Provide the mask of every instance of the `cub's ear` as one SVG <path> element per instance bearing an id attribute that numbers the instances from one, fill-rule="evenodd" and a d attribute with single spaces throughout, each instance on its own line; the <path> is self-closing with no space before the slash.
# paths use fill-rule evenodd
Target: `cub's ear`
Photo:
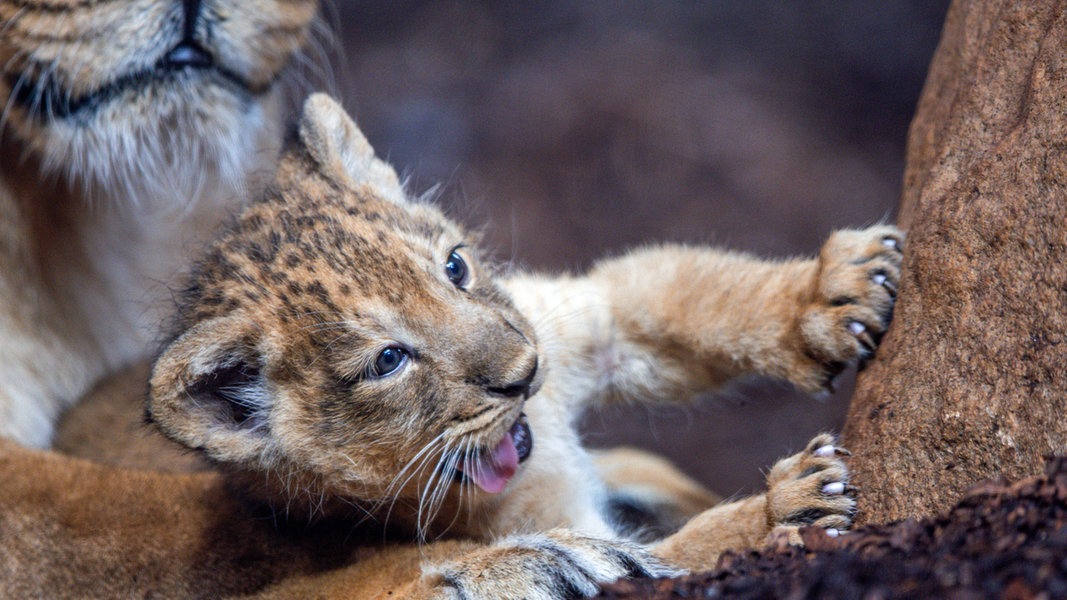
<path id="1" fill-rule="evenodd" d="M 325 94 L 318 93 L 310 96 L 304 103 L 298 126 L 299 141 L 327 175 L 359 185 L 369 185 L 378 197 L 402 204 L 407 200 L 394 168 L 375 156 L 374 150 L 354 122 L 334 99 Z"/>
<path id="2" fill-rule="evenodd" d="M 211 458 L 223 462 L 247 462 L 262 454 L 269 446 L 270 415 L 273 404 L 272 392 L 263 374 L 263 360 L 256 328 L 251 322 L 239 315 L 226 315 L 200 323 L 169 344 L 153 365 L 146 418 L 158 425 L 166 436 L 191 448 L 204 450 Z"/>

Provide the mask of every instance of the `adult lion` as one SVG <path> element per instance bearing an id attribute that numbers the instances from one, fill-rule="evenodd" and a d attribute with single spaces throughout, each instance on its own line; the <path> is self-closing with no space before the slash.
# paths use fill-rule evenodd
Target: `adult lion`
<path id="1" fill-rule="evenodd" d="M 313 0 L 222 0 L 90 2 L 79 0 L 0 2 L 0 157 L 0 383 L 0 434 L 36 448 L 49 445 L 56 417 L 103 374 L 147 355 L 169 298 L 169 284 L 219 222 L 259 188 L 258 174 L 270 172 L 280 140 L 278 79 L 306 39 L 317 8 Z"/>

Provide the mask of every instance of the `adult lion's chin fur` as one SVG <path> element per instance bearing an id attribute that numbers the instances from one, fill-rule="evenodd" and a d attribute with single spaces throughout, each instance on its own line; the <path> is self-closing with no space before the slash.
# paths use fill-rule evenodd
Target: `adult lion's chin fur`
<path id="1" fill-rule="evenodd" d="M 204 85 L 200 78 L 193 78 L 188 84 L 160 97 L 158 103 L 142 107 L 119 101 L 111 102 L 83 118 L 51 121 L 30 146 L 39 157 L 43 177 L 60 177 L 92 203 L 121 203 L 119 208 L 180 213 L 191 209 L 200 201 L 220 201 L 228 203 L 248 196 L 263 185 L 261 179 L 270 174 L 262 165 L 270 165 L 277 152 L 281 135 L 277 93 L 254 101 L 225 88 Z M 189 108 L 198 106 L 211 107 L 210 111 Z"/>
<path id="2" fill-rule="evenodd" d="M 30 141 L 19 139 L 14 131 L 0 132 L 0 149 L 12 159 L 0 168 L 0 204 L 4 204 L 0 244 L 5 250 L 0 296 L 7 308 L 0 310 L 0 348 L 8 364 L 0 366 L 0 434 L 36 446 L 47 446 L 56 416 L 102 375 L 148 354 L 156 340 L 158 325 L 170 308 L 169 286 L 214 229 L 264 183 L 279 149 L 278 102 L 272 94 L 250 104 L 224 90 L 209 87 L 157 106 L 138 107 L 119 102 L 103 106 L 85 122 L 63 120 L 49 123 Z M 198 100 L 213 110 L 190 110 L 188 103 Z"/>

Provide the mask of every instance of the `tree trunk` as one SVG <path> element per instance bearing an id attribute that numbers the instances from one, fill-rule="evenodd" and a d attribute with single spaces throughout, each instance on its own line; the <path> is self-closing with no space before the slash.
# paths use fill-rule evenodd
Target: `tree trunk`
<path id="1" fill-rule="evenodd" d="M 956 0 L 951 6 L 910 133 L 899 222 L 909 233 L 895 321 L 875 359 L 860 376 L 844 430 L 845 443 L 855 454 L 851 465 L 860 494 L 861 521 L 878 522 L 945 511 L 977 480 L 1004 475 L 1013 479 L 1041 473 L 1045 455 L 1067 453 L 1067 226 L 1067 7 L 1059 0 Z"/>

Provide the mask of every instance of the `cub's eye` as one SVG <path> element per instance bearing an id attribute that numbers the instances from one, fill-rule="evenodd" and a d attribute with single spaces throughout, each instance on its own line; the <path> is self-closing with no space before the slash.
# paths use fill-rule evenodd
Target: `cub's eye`
<path id="1" fill-rule="evenodd" d="M 460 255 L 457 250 L 453 250 L 444 266 L 445 273 L 448 279 L 455 285 L 460 288 L 464 288 L 469 282 L 469 269 L 466 263 Z"/>
<path id="2" fill-rule="evenodd" d="M 409 353 L 401 347 L 388 347 L 381 351 L 369 371 L 370 377 L 383 377 L 391 374 L 398 370 L 404 363 L 407 359 Z"/>

